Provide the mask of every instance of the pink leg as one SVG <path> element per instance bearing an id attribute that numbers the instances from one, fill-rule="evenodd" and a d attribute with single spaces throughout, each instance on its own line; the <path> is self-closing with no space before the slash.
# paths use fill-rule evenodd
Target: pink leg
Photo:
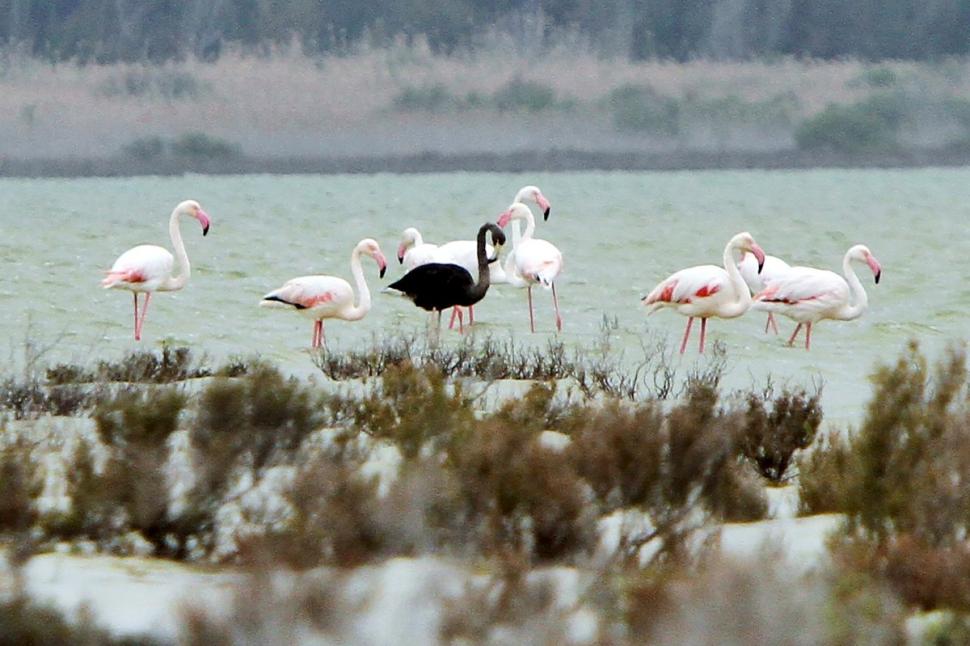
<path id="1" fill-rule="evenodd" d="M 318 333 L 319 335 L 318 326 L 319 321 L 314 321 L 313 326 L 313 331 L 311 344 L 311 348 L 317 348 L 319 341 Z"/>
<path id="2" fill-rule="evenodd" d="M 701 324 L 700 339 L 699 352 L 703 354 L 704 350 L 706 333 L 706 326 L 707 318 L 701 318 Z"/>
<path id="3" fill-rule="evenodd" d="M 689 337 L 693 321 L 693 317 L 689 317 L 686 327 L 685 332 L 680 349 L 680 354 L 684 354 Z"/>
<path id="4" fill-rule="evenodd" d="M 557 295 L 556 290 L 554 282 L 551 287 L 556 317 L 557 332 L 562 332 L 562 320 L 560 315 Z"/>
<path id="5" fill-rule="evenodd" d="M 812 323 L 808 322 L 806 325 L 806 340 L 805 347 L 807 351 L 810 350 L 810 342 L 812 327 Z"/>
<path id="6" fill-rule="evenodd" d="M 458 316 L 459 312 L 459 307 L 453 307 L 449 324 L 449 329 L 453 329 L 455 321 Z"/>
<path id="7" fill-rule="evenodd" d="M 765 329 L 765 334 L 768 334 L 769 328 L 773 329 L 774 333 L 777 334 L 779 333 L 777 325 L 772 312 L 768 312 L 767 319 Z"/>
<path id="8" fill-rule="evenodd" d="M 530 320 L 530 328 L 532 333 L 535 333 L 534 316 L 533 303 L 532 298 L 531 285 L 527 287 L 528 296 L 528 300 Z"/>
<path id="9" fill-rule="evenodd" d="M 151 292 L 146 292 L 146 297 L 144 302 L 140 320 L 137 326 L 136 333 L 136 339 L 140 340 L 148 308 L 151 295 Z"/>
<path id="10" fill-rule="evenodd" d="M 472 325 L 474 324 L 474 311 L 473 306 L 469 306 L 468 309 L 469 320 L 469 324 Z"/>
<path id="11" fill-rule="evenodd" d="M 325 348 L 326 346 L 325 329 L 325 325 L 323 320 L 318 321 L 319 325 L 319 346 Z"/>
<path id="12" fill-rule="evenodd" d="M 464 316 L 460 308 L 461 307 L 456 307 L 452 310 L 457 313 L 457 317 L 459 322 L 459 330 L 460 334 L 463 334 L 463 318 Z"/>
<path id="13" fill-rule="evenodd" d="M 788 346 L 792 346 L 796 337 L 802 326 L 802 323 L 799 323 L 796 327 L 788 342 Z"/>
<path id="14" fill-rule="evenodd" d="M 136 341 L 140 340 L 139 320 L 138 307 L 138 292 L 132 292 L 134 299 L 134 338 Z"/>

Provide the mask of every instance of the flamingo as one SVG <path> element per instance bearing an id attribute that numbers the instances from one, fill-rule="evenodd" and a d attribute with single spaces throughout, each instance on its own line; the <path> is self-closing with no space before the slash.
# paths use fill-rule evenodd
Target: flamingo
<path id="1" fill-rule="evenodd" d="M 680 350 L 681 355 L 685 352 L 694 318 L 701 317 L 701 326 L 699 352 L 703 353 L 705 341 L 707 319 L 711 317 L 734 318 L 742 315 L 748 310 L 752 302 L 750 291 L 742 278 L 737 266 L 736 252 L 751 252 L 757 260 L 759 267 L 764 263 L 765 254 L 749 233 L 743 232 L 732 237 L 724 248 L 723 257 L 723 267 L 712 265 L 700 265 L 677 271 L 657 285 L 641 302 L 650 308 L 650 314 L 664 307 L 672 307 L 679 313 L 689 317 Z"/>
<path id="2" fill-rule="evenodd" d="M 766 255 L 763 266 L 759 273 L 757 260 L 753 253 L 746 252 L 738 264 L 739 270 L 744 281 L 748 286 L 752 295 L 759 294 L 768 283 L 781 278 L 792 268 L 787 262 L 773 255 Z M 769 310 L 764 333 L 768 333 L 769 327 L 778 335 L 778 328 L 772 313 Z"/>
<path id="3" fill-rule="evenodd" d="M 867 263 L 878 285 L 881 275 L 881 266 L 866 245 L 859 244 L 852 247 L 845 254 L 842 264 L 844 278 L 831 271 L 807 267 L 794 267 L 782 278 L 768 283 L 765 289 L 754 297 L 756 308 L 785 315 L 799 323 L 787 343 L 791 347 L 802 326 L 806 326 L 805 347 L 809 351 L 812 325 L 822 319 L 852 320 L 861 316 L 868 307 L 868 296 L 851 265 L 853 261 Z"/>
<path id="4" fill-rule="evenodd" d="M 438 250 L 438 246 L 434 244 L 424 242 L 421 233 L 415 227 L 409 227 L 402 232 L 402 237 L 398 249 L 397 255 L 400 265 L 401 263 L 407 272 L 419 265 L 428 263 L 434 261 L 434 253 Z"/>
<path id="5" fill-rule="evenodd" d="M 187 200 L 178 204 L 172 212 L 169 221 L 169 231 L 175 256 L 165 248 L 154 245 L 139 245 L 128 250 L 118 257 L 101 282 L 103 288 L 127 289 L 133 293 L 134 305 L 134 339 L 139 342 L 151 296 L 154 291 L 178 291 L 186 285 L 190 276 L 190 265 L 180 231 L 179 216 L 189 216 L 199 220 L 205 237 L 210 227 L 210 218 L 195 200 Z M 139 318 L 138 293 L 145 293 L 142 312 Z M 173 276 L 173 266 L 178 261 L 178 275 Z"/>
<path id="6" fill-rule="evenodd" d="M 359 295 L 358 304 L 354 306 L 354 290 L 345 279 L 327 275 L 313 275 L 294 278 L 288 281 L 281 287 L 266 294 L 260 302 L 260 306 L 295 310 L 314 321 L 312 348 L 325 347 L 324 319 L 333 318 L 350 321 L 362 320 L 371 308 L 371 296 L 363 273 L 360 256 L 366 254 L 375 260 L 380 270 L 380 278 L 384 276 L 387 264 L 378 244 L 374 239 L 366 238 L 359 241 L 351 253 L 351 272 Z"/>
<path id="7" fill-rule="evenodd" d="M 556 315 L 557 332 L 562 330 L 562 322 L 555 285 L 555 280 L 563 269 L 563 259 L 559 249 L 547 241 L 534 238 L 535 220 L 531 211 L 524 203 L 516 202 L 498 217 L 498 225 L 503 228 L 511 221 L 526 221 L 526 227 L 514 252 L 513 263 L 506 273 L 509 283 L 515 287 L 527 287 L 531 331 L 535 333 L 534 312 L 532 297 L 532 285 L 538 284 L 551 289 Z"/>
<path id="8" fill-rule="evenodd" d="M 475 240 L 457 240 L 438 245 L 424 242 L 420 232 L 412 227 L 404 230 L 398 252 L 398 260 L 408 272 L 418 265 L 434 262 L 445 264 L 456 264 L 463 267 L 472 275 L 477 271 L 477 245 Z M 527 185 L 518 190 L 512 202 L 533 201 L 543 213 L 545 220 L 549 217 L 552 207 L 539 188 L 533 185 Z M 490 259 L 490 283 L 495 284 L 508 282 L 505 268 L 498 260 L 498 256 L 490 245 L 486 245 L 487 254 Z M 519 222 L 513 224 L 513 241 L 516 246 L 520 236 Z M 452 329 L 459 312 L 453 309 L 448 329 Z M 470 305 L 468 312 L 470 325 L 474 323 L 474 308 Z"/>
<path id="9" fill-rule="evenodd" d="M 435 262 L 417 266 L 397 281 L 389 285 L 389 289 L 398 291 L 413 301 L 415 305 L 433 313 L 437 311 L 436 332 L 440 329 L 440 321 L 441 311 L 448 308 L 462 306 L 470 307 L 482 299 L 490 286 L 489 262 L 486 249 L 486 234 L 491 232 L 492 242 L 495 248 L 500 248 L 505 242 L 506 238 L 500 228 L 491 223 L 486 223 L 479 228 L 476 240 L 478 265 L 477 269 L 478 277 L 476 282 L 465 268 L 453 263 L 441 263 Z M 463 317 L 458 309 L 459 329 L 463 333 Z"/>

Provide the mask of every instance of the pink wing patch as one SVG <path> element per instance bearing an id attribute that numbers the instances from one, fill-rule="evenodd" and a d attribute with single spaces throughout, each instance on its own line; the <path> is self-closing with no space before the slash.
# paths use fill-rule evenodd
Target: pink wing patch
<path id="1" fill-rule="evenodd" d="M 119 282 L 138 283 L 146 282 L 147 278 L 140 270 L 130 269 L 129 270 L 117 271 L 108 271 L 106 276 L 102 281 L 102 286 Z"/>
<path id="2" fill-rule="evenodd" d="M 714 284 L 712 285 L 706 285 L 702 287 L 695 292 L 695 296 L 699 298 L 711 296 L 720 291 L 720 284 Z"/>
<path id="3" fill-rule="evenodd" d="M 650 296 L 647 301 L 649 305 L 656 302 L 671 302 L 673 297 L 673 293 L 677 285 L 677 280 L 672 280 L 658 287 Z"/>
<path id="4" fill-rule="evenodd" d="M 311 308 L 320 304 L 333 301 L 334 297 L 333 292 L 324 292 L 324 293 L 311 297 L 302 301 L 300 304 L 307 308 Z"/>

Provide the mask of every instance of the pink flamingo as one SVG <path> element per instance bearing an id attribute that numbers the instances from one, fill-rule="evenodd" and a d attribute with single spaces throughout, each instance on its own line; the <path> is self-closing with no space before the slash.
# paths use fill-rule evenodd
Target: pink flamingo
<path id="1" fill-rule="evenodd" d="M 498 225 L 503 228 L 511 221 L 526 221 L 526 227 L 519 241 L 512 260 L 506 271 L 507 282 L 516 287 L 526 287 L 528 291 L 528 299 L 531 331 L 535 333 L 534 312 L 532 297 L 532 285 L 539 284 L 552 291 L 552 296 L 555 309 L 557 331 L 562 331 L 562 320 L 559 309 L 555 281 L 563 268 L 563 258 L 559 249 L 545 240 L 533 238 L 535 220 L 530 208 L 520 202 L 515 202 L 499 216 Z"/>
<path id="2" fill-rule="evenodd" d="M 791 266 L 783 260 L 773 255 L 766 255 L 763 265 L 759 273 L 757 258 L 752 253 L 746 252 L 738 264 L 739 270 L 744 281 L 748 286 L 752 295 L 759 294 L 769 282 L 780 279 L 791 270 Z M 778 328 L 772 312 L 768 311 L 765 329 L 765 335 L 769 330 L 769 326 L 778 335 Z"/>
<path id="3" fill-rule="evenodd" d="M 755 308 L 785 315 L 798 323 L 787 344 L 791 347 L 802 326 L 806 326 L 805 349 L 810 350 L 812 325 L 822 319 L 852 320 L 862 315 L 868 306 L 867 294 L 850 264 L 854 261 L 867 263 L 875 278 L 875 284 L 880 282 L 881 266 L 867 247 L 860 244 L 852 247 L 846 252 L 842 263 L 844 278 L 831 271 L 807 267 L 794 267 L 780 279 L 769 282 L 764 290 L 755 296 Z"/>
<path id="4" fill-rule="evenodd" d="M 360 258 L 363 253 L 373 258 L 379 266 L 381 279 L 386 272 L 386 260 L 375 240 L 366 237 L 356 245 L 351 254 L 351 271 L 359 295 L 358 304 L 354 306 L 354 290 L 345 279 L 327 275 L 310 275 L 291 279 L 282 286 L 263 297 L 259 306 L 295 310 L 314 321 L 312 348 L 320 348 L 325 346 L 323 319 L 333 318 L 350 321 L 363 319 L 371 308 L 371 296 L 364 276 Z"/>
<path id="5" fill-rule="evenodd" d="M 186 200 L 177 205 L 171 214 L 169 222 L 169 230 L 175 256 L 166 249 L 155 245 L 141 245 L 131 248 L 118 257 L 101 283 L 102 287 L 131 290 L 134 298 L 134 337 L 136 341 L 140 339 L 151 295 L 156 291 L 178 291 L 186 285 L 190 276 L 190 265 L 180 231 L 179 216 L 189 216 L 199 220 L 205 237 L 210 227 L 210 218 L 195 200 Z M 139 318 L 138 293 L 145 293 L 142 312 Z M 177 258 L 179 271 L 177 276 L 172 275 L 174 264 Z"/>
<path id="6" fill-rule="evenodd" d="M 657 285 L 642 301 L 652 313 L 664 307 L 672 307 L 679 313 L 689 317 L 680 350 L 681 355 L 685 352 L 694 317 L 701 317 L 701 326 L 699 352 L 704 352 L 707 319 L 711 317 L 734 318 L 742 315 L 748 310 L 752 301 L 749 289 L 738 271 L 736 255 L 746 251 L 754 254 L 760 266 L 764 261 L 766 255 L 748 232 L 736 234 L 727 244 L 723 253 L 723 267 L 712 265 L 695 266 L 678 271 Z"/>

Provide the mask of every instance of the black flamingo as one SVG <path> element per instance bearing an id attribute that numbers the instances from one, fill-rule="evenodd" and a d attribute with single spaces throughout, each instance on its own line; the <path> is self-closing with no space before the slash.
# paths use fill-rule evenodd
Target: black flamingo
<path id="1" fill-rule="evenodd" d="M 489 259 L 486 253 L 486 232 L 491 232 L 492 244 L 496 249 L 496 257 L 499 247 L 507 241 L 504 232 L 494 223 L 489 222 L 480 227 L 477 237 L 478 281 L 474 281 L 470 273 L 459 265 L 447 263 L 428 263 L 414 268 L 397 281 L 389 285 L 390 289 L 397 290 L 410 299 L 419 307 L 437 313 L 437 328 L 440 329 L 440 320 L 442 310 L 458 306 L 472 306 L 484 297 L 490 285 Z M 463 317 L 459 309 L 458 314 L 460 331 L 463 332 Z"/>

